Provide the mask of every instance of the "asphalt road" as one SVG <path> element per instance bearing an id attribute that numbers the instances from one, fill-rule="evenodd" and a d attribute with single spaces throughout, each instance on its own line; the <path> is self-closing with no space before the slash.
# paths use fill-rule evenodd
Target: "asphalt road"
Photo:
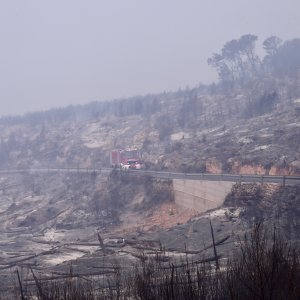
<path id="1" fill-rule="evenodd" d="M 126 172 L 132 175 L 146 175 L 157 178 L 172 179 L 202 180 L 211 181 L 222 181 L 250 183 L 275 183 L 285 185 L 293 185 L 300 184 L 300 176 L 282 176 L 260 175 L 244 175 L 222 174 L 196 173 L 184 173 L 168 172 L 145 170 L 127 170 L 122 172 Z M 0 169 L 0 174 L 28 173 L 30 174 L 39 173 L 91 173 L 95 172 L 99 174 L 108 174 L 114 169 L 110 168 L 100 168 L 96 169 L 88 168 L 32 168 L 30 169 Z"/>

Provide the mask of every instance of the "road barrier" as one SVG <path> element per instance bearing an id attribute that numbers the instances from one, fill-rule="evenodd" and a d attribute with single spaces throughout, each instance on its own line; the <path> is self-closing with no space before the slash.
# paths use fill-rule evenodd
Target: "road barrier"
<path id="1" fill-rule="evenodd" d="M 300 176 L 288 176 L 258 175 L 242 174 L 238 175 L 232 174 L 221 174 L 199 173 L 188 173 L 168 172 L 164 171 L 142 170 L 122 170 L 110 168 L 89 168 L 70 167 L 66 168 L 50 168 L 8 169 L 0 169 L 0 174 L 32 173 L 53 173 L 57 172 L 64 173 L 85 173 L 89 174 L 93 173 L 98 174 L 108 174 L 115 170 L 121 172 L 125 172 L 132 175 L 146 175 L 157 178 L 168 179 L 204 180 L 209 181 L 225 181 L 245 183 L 274 183 L 284 185 L 293 185 L 300 184 Z"/>

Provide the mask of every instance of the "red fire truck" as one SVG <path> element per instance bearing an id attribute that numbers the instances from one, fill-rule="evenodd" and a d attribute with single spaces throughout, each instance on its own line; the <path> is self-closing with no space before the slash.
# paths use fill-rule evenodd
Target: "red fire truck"
<path id="1" fill-rule="evenodd" d="M 137 149 L 131 149 L 123 150 L 117 149 L 119 150 L 112 150 L 110 154 L 110 165 L 113 167 L 118 167 L 124 170 L 135 169 L 141 169 L 142 167 L 141 154 Z"/>

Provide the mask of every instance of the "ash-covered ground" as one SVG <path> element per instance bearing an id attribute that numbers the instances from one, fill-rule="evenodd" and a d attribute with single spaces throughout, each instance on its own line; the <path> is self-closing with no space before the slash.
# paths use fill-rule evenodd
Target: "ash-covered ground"
<path id="1" fill-rule="evenodd" d="M 146 177 L 135 178 L 123 173 L 116 173 L 106 176 L 99 174 L 25 174 L 1 175 L 0 182 L 0 274 L 1 289 L 7 289 L 7 285 L 17 281 L 15 269 L 21 270 L 23 280 L 32 280 L 28 267 L 44 278 L 54 276 L 61 278 L 70 271 L 87 276 L 105 274 L 106 277 L 115 265 L 132 266 L 145 257 L 158 255 L 160 260 L 166 264 L 175 263 L 187 256 L 192 261 L 214 260 L 210 222 L 212 222 L 218 254 L 221 261 L 233 255 L 238 247 L 238 242 L 255 222 L 265 222 L 270 229 L 274 226 L 280 227 L 285 237 L 295 242 L 299 242 L 299 216 L 300 186 L 281 187 L 274 185 L 259 185 L 253 184 L 235 185 L 221 208 L 202 214 L 176 206 L 173 201 L 172 182 L 157 180 Z"/>

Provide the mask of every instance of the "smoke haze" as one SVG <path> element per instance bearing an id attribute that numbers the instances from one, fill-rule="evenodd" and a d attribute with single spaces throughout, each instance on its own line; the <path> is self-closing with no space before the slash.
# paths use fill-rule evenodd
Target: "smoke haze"
<path id="1" fill-rule="evenodd" d="M 258 44 L 271 35 L 277 35 L 283 40 L 299 37 L 300 20 L 298 16 L 300 9 L 300 2 L 296 0 L 283 1 L 265 0 L 244 1 L 238 0 L 221 1 L 175 0 L 156 1 L 136 0 L 117 1 L 81 0 L 27 0 L 3 0 L 0 5 L 0 100 L 1 108 L 0 115 L 17 114 L 72 104 L 81 104 L 97 100 L 103 100 L 178 89 L 196 85 L 201 82 L 209 83 L 217 79 L 217 75 L 207 64 L 207 58 L 221 49 L 225 42 L 247 33 L 257 34 L 260 39 Z"/>

